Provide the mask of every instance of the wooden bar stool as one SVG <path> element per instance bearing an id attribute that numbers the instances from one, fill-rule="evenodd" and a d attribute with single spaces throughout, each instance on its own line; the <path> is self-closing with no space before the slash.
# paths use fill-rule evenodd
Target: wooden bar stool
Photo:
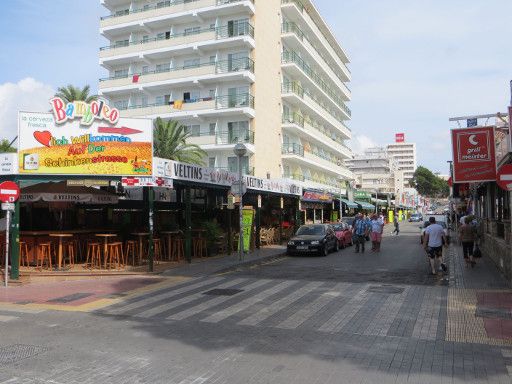
<path id="1" fill-rule="evenodd" d="M 63 258 L 63 264 L 65 267 L 66 263 L 66 259 L 67 260 L 70 266 L 74 266 L 75 262 L 76 252 L 76 245 L 75 241 L 71 241 L 66 243 L 65 243 L 64 247 L 66 252 L 64 257 Z"/>
<path id="2" fill-rule="evenodd" d="M 207 256 L 207 246 L 206 239 L 202 237 L 197 237 L 193 238 L 193 256 L 196 257 L 200 257 L 202 258 Z"/>
<path id="3" fill-rule="evenodd" d="M 25 241 L 19 241 L 20 249 L 19 266 L 28 267 L 29 265 L 29 252 L 28 245 Z M 6 253 L 1 253 L 3 254 L 2 255 Z M 4 250 L 5 251 L 5 247 Z"/>
<path id="4" fill-rule="evenodd" d="M 154 238 L 153 241 L 153 260 L 157 263 L 161 260 L 162 256 L 162 243 L 160 238 Z"/>
<path id="5" fill-rule="evenodd" d="M 184 239 L 180 237 L 176 237 L 172 239 L 172 250 L 173 260 L 180 261 L 183 257 L 184 259 Z"/>
<path id="6" fill-rule="evenodd" d="M 131 257 L 132 262 L 132 266 L 135 266 L 136 259 L 138 258 L 138 242 L 134 240 L 127 240 L 124 255 L 126 258 L 126 264 L 128 264 Z"/>
<path id="7" fill-rule="evenodd" d="M 51 241 L 46 243 L 41 243 L 38 245 L 38 249 L 36 263 L 36 268 L 43 268 L 43 264 L 46 264 L 46 267 L 50 269 L 52 268 L 52 245 Z"/>
<path id="8" fill-rule="evenodd" d="M 100 270 L 102 265 L 101 258 L 101 248 L 100 243 L 96 242 L 89 242 L 87 245 L 87 250 L 86 261 L 85 266 L 90 265 L 91 269 L 96 267 L 97 266 Z"/>
<path id="9" fill-rule="evenodd" d="M 112 242 L 107 245 L 108 251 L 108 268 L 111 269 L 113 264 L 117 265 L 116 269 L 119 269 L 124 266 L 123 242 Z"/>

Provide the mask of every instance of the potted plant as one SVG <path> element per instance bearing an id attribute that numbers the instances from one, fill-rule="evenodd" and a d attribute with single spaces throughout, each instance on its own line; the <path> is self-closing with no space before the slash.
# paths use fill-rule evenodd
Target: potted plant
<path id="1" fill-rule="evenodd" d="M 206 221 L 202 223 L 202 228 L 206 231 L 205 234 L 207 244 L 208 254 L 211 255 L 218 253 L 218 244 L 219 238 L 223 233 L 221 228 L 217 222 L 213 221 Z"/>

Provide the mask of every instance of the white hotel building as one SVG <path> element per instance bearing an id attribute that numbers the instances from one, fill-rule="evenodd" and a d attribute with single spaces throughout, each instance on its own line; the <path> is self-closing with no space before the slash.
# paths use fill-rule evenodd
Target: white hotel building
<path id="1" fill-rule="evenodd" d="M 346 84 L 351 79 L 347 56 L 310 0 L 178 0 L 151 2 L 144 0 L 100 0 L 110 14 L 100 20 L 100 32 L 109 42 L 99 50 L 100 63 L 109 73 L 99 82 L 99 93 L 120 110 L 122 116 L 173 119 L 187 126 L 193 136 L 190 141 L 199 145 L 208 152 L 207 166 L 237 171 L 238 166 L 232 147 L 238 142 L 246 143 L 248 154 L 243 161 L 243 171 L 259 177 L 290 178 L 301 181 L 305 187 L 339 190 L 340 179 L 352 179 L 352 174 L 343 162 L 353 155 L 345 142 L 351 138 L 351 131 L 344 123 L 350 119 L 350 111 L 346 105 L 352 96 Z"/>

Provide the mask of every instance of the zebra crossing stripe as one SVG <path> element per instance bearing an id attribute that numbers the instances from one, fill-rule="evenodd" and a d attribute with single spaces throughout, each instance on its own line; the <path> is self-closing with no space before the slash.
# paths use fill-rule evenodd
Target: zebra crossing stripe
<path id="1" fill-rule="evenodd" d="M 222 303 L 229 300 L 233 300 L 233 296 L 220 296 L 212 299 L 206 302 L 201 303 L 197 305 L 167 317 L 167 319 L 178 320 L 182 320 L 206 310 Z M 252 283 L 244 287 L 241 287 L 246 293 L 263 285 L 267 284 L 270 280 L 263 279 Z"/>
<path id="2" fill-rule="evenodd" d="M 362 333 L 365 335 L 377 335 L 386 336 L 393 322 L 398 314 L 400 309 L 408 294 L 410 290 L 410 287 L 406 287 L 402 293 L 398 295 L 390 295 L 386 300 L 369 327 Z"/>
<path id="3" fill-rule="evenodd" d="M 350 287 L 350 284 L 346 283 L 338 283 L 329 291 L 332 293 L 324 293 L 316 299 L 300 309 L 292 315 L 280 323 L 275 327 L 285 329 L 295 329 L 308 320 L 312 317 L 333 300 L 337 297 L 337 293 L 342 291 L 346 288 Z"/>
<path id="4" fill-rule="evenodd" d="M 206 322 L 213 323 L 217 323 L 256 304 L 261 301 L 268 297 L 281 291 L 297 283 L 297 280 L 290 280 L 288 281 L 282 282 L 251 297 L 241 301 L 231 306 L 221 310 L 201 320 L 201 321 Z"/>
<path id="5" fill-rule="evenodd" d="M 174 301 L 164 303 L 155 307 L 149 309 L 141 312 L 135 315 L 135 317 L 149 318 L 177 307 L 181 305 L 189 303 L 200 298 L 204 296 L 203 292 L 199 292 L 182 298 Z M 242 283 L 248 280 L 247 278 L 240 278 L 212 287 L 212 289 L 219 289 L 232 287 Z"/>
<path id="6" fill-rule="evenodd" d="M 14 320 L 19 319 L 19 317 L 15 316 L 0 315 L 0 322 L 8 322 Z"/>
<path id="7" fill-rule="evenodd" d="M 317 288 L 323 284 L 323 282 L 312 282 L 307 284 L 303 287 L 276 301 L 272 303 L 272 304 L 248 317 L 238 323 L 240 325 L 245 325 L 254 326 L 275 314 L 280 311 L 284 308 L 293 303 Z"/>
<path id="8" fill-rule="evenodd" d="M 369 298 L 370 294 L 367 290 L 369 286 L 365 284 L 354 296 L 349 302 L 344 305 L 326 322 L 319 328 L 320 331 L 327 332 L 334 332 L 343 328 L 358 311 L 359 311 Z"/>
<path id="9" fill-rule="evenodd" d="M 107 310 L 107 313 L 115 315 L 118 314 L 122 314 L 134 309 L 166 299 L 168 299 L 186 292 L 212 284 L 213 284 L 225 279 L 220 277 L 216 277 L 201 281 L 197 283 L 188 285 L 177 289 L 172 289 L 175 287 L 170 287 L 169 290 L 159 294 L 153 295 L 149 297 L 139 298 L 134 302 L 124 305 Z"/>

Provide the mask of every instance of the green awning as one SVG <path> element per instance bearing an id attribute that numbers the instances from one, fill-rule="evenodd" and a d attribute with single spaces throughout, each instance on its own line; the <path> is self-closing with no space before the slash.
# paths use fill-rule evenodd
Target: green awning
<path id="1" fill-rule="evenodd" d="M 355 201 L 355 203 L 359 205 L 362 208 L 360 209 L 374 210 L 375 208 L 375 206 L 369 203 L 365 202 Z"/>
<path id="2" fill-rule="evenodd" d="M 350 201 L 346 199 L 340 199 L 340 201 L 347 205 L 348 208 L 358 208 L 358 204 L 357 204 L 354 202 Z"/>

